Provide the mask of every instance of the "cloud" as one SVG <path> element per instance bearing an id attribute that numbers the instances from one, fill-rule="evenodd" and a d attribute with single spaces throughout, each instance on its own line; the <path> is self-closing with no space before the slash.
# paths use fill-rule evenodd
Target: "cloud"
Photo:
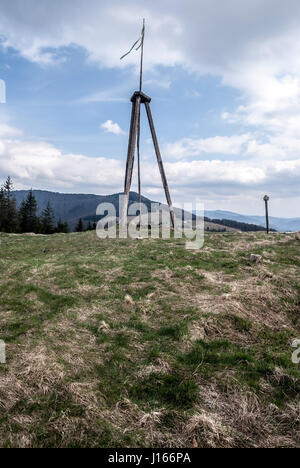
<path id="1" fill-rule="evenodd" d="M 115 123 L 111 120 L 107 120 L 105 123 L 101 124 L 101 128 L 105 130 L 105 132 L 110 133 L 112 133 L 116 135 L 125 135 L 126 133 L 127 132 L 123 131 L 119 125 L 120 124 Z"/>
<path id="2" fill-rule="evenodd" d="M 282 160 L 257 158 L 237 161 L 217 159 L 213 160 L 165 161 L 165 168 L 172 196 L 176 202 L 191 201 L 197 198 L 207 201 L 213 200 L 218 203 L 217 207 L 222 208 L 229 200 L 236 201 L 235 205 L 241 212 L 245 211 L 245 199 L 252 201 L 261 198 L 262 194 L 269 192 L 273 199 L 289 199 L 288 205 L 296 209 L 295 200 L 300 200 L 300 158 Z M 125 166 L 125 162 L 112 158 L 100 156 L 92 158 L 82 154 L 64 153 L 58 148 L 45 142 L 28 141 L 1 138 L 0 143 L 0 177 L 3 181 L 9 173 L 12 177 L 17 188 L 31 188 L 54 190 L 62 192 L 76 192 L 105 194 L 118 192 L 122 191 Z M 142 180 L 143 192 L 160 201 L 164 201 L 161 180 L 157 165 L 154 160 L 145 162 L 142 167 Z M 287 214 L 285 200 L 285 206 L 282 214 Z M 136 182 L 136 173 L 132 179 Z"/>
<path id="3" fill-rule="evenodd" d="M 160 79 L 149 79 L 144 81 L 144 84 L 148 86 L 156 87 L 165 89 L 169 89 L 171 86 L 171 82 L 170 80 Z"/>
<path id="4" fill-rule="evenodd" d="M 258 132 L 250 132 L 246 134 L 226 136 L 218 136 L 200 139 L 194 138 L 184 138 L 174 142 L 165 144 L 163 150 L 164 156 L 168 159 L 173 159 L 182 160 L 194 158 L 203 158 L 209 156 L 213 160 L 227 157 L 227 158 L 235 161 L 240 158 L 247 160 L 253 160 L 260 165 L 260 160 L 269 161 L 291 160 L 299 158 L 300 150 L 300 140 L 297 136 L 277 135 L 272 134 L 268 135 Z"/>
<path id="5" fill-rule="evenodd" d="M 16 137 L 21 136 L 23 132 L 5 123 L 0 123 L 0 137 L 5 138 Z"/>
<path id="6" fill-rule="evenodd" d="M 150 5 L 144 0 L 137 4 L 135 0 L 130 0 L 125 4 L 120 0 L 108 1 L 90 0 L 88 9 L 84 0 L 73 0 L 72 3 L 53 0 L 50 6 L 47 0 L 40 0 L 38 10 L 34 0 L 28 0 L 28 8 L 24 9 L 23 0 L 16 0 L 12 3 L 6 0 L 2 0 L 0 26 L 4 47 L 13 47 L 29 60 L 43 64 L 54 62 L 62 57 L 64 47 L 75 46 L 83 48 L 87 53 L 88 59 L 97 62 L 102 66 L 109 67 L 127 67 L 129 63 L 136 65 L 136 54 L 129 55 L 125 61 L 120 61 L 120 57 L 137 38 L 140 32 L 143 15 L 148 18 L 147 36 L 152 29 L 152 39 L 150 43 L 150 33 L 147 50 L 148 62 L 151 66 L 158 63 L 154 55 L 159 54 L 159 63 L 169 64 L 171 59 L 173 65 L 178 59 L 178 52 L 170 50 L 169 45 L 161 42 L 161 36 L 171 39 L 181 33 L 178 20 L 168 13 L 166 8 L 161 9 Z"/>
<path id="7" fill-rule="evenodd" d="M 123 97 L 121 97 L 121 90 L 119 89 L 107 89 L 109 90 L 105 90 L 85 96 L 76 101 L 78 103 L 85 103 L 106 102 L 117 102 L 115 103 L 122 102 L 128 102 L 128 100 Z"/>
<path id="8" fill-rule="evenodd" d="M 262 127 L 272 132 L 283 132 L 289 135 L 297 135 L 300 130 L 300 78 L 289 75 L 279 77 L 271 76 L 262 76 L 255 90 L 248 90 L 247 104 L 239 106 L 234 113 L 223 112 L 222 118 L 230 123 L 240 123 L 256 127 Z"/>
<path id="9" fill-rule="evenodd" d="M 92 158 L 80 154 L 64 153 L 59 149 L 54 146 L 44 142 L 13 140 L 6 140 L 2 139 L 0 142 L 0 175 L 3 180 L 9 173 L 15 181 L 16 188 L 28 188 L 32 187 L 42 189 L 65 191 L 83 191 L 87 193 L 93 192 L 102 193 L 114 191 L 119 191 L 124 171 L 122 161 L 111 158 L 106 158 L 102 157 Z"/>
<path id="10" fill-rule="evenodd" d="M 102 67 L 137 67 L 137 55 L 131 54 L 123 62 L 118 59 L 140 34 L 141 18 L 146 17 L 147 23 L 145 49 L 145 68 L 179 65 L 198 74 L 208 74 L 220 77 L 223 84 L 238 89 L 242 94 L 243 104 L 230 116 L 230 120 L 257 126 L 263 126 L 272 131 L 296 134 L 300 127 L 300 57 L 298 47 L 300 36 L 299 22 L 300 4 L 299 0 L 289 0 L 288 6 L 281 0 L 242 0 L 229 0 L 225 2 L 218 0 L 195 0 L 154 2 L 129 0 L 125 3 L 120 0 L 90 0 L 88 9 L 84 0 L 74 0 L 70 2 L 58 0 L 40 0 L 38 9 L 35 0 L 26 0 L 26 10 L 23 0 L 2 0 L 1 7 L 0 27 L 3 47 L 12 47 L 29 60 L 46 65 L 63 59 L 65 47 L 79 47 L 85 50 L 88 60 L 96 62 Z M 119 99 L 100 93 L 86 98 L 100 101 Z M 164 86 L 169 86 L 168 82 L 164 82 Z"/>
<path id="11" fill-rule="evenodd" d="M 70 3 L 59 0 L 40 0 L 38 9 L 33 10 L 36 0 L 27 0 L 28 8 L 24 9 L 23 0 L 2 0 L 1 31 L 4 38 L 4 45 L 14 47 L 29 60 L 47 63 L 58 56 L 57 49 L 66 46 L 75 45 L 85 48 L 90 59 L 98 62 L 103 66 L 116 67 L 126 67 L 128 63 L 137 63 L 134 54 L 127 57 L 125 62 L 118 60 L 123 51 L 127 49 L 138 36 L 143 16 L 147 18 L 145 52 L 147 59 L 145 64 L 170 66 L 180 64 L 204 73 L 208 72 L 223 75 L 226 79 L 234 81 L 238 84 L 246 69 L 257 68 L 262 75 L 268 70 L 275 74 L 296 58 L 292 65 L 293 70 L 299 70 L 299 62 L 297 42 L 299 31 L 297 18 L 300 12 L 299 0 L 289 0 L 289 9 L 279 0 L 266 0 L 262 2 L 255 0 L 229 0 L 225 3 L 215 0 L 188 0 L 184 2 L 168 0 L 159 3 L 155 2 L 128 0 L 125 5 L 122 0 L 101 0 L 90 0 L 88 9 L 84 0 L 74 0 Z M 267 14 L 269 21 L 263 21 Z"/>
<path id="12" fill-rule="evenodd" d="M 165 145 L 164 152 L 166 156 L 177 159 L 180 159 L 192 156 L 200 156 L 204 154 L 238 155 L 243 152 L 243 148 L 250 138 L 250 134 L 243 134 L 241 135 L 234 135 L 229 137 L 225 136 L 219 136 L 203 139 L 184 138 L 176 142 Z"/>
<path id="13" fill-rule="evenodd" d="M 242 193 L 243 188 L 250 191 L 260 189 L 267 187 L 271 188 L 278 184 L 278 194 L 289 190 L 295 194 L 300 195 L 300 188 L 296 187 L 296 180 L 300 175 L 300 159 L 296 160 L 275 162 L 275 161 L 262 162 L 259 164 L 257 160 L 253 162 L 245 161 L 230 161 L 212 160 L 185 162 L 167 163 L 166 167 L 170 180 L 174 183 L 176 179 L 176 187 L 187 186 L 197 188 L 198 194 L 203 196 L 208 187 L 216 192 L 222 193 L 235 193 L 237 190 Z M 289 188 L 286 183 L 282 183 L 283 178 L 289 181 Z"/>

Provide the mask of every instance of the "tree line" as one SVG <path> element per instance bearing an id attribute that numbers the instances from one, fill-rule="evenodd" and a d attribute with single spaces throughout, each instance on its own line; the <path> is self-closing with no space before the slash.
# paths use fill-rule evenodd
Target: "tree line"
<path id="1" fill-rule="evenodd" d="M 69 233 L 68 223 L 61 220 L 56 221 L 54 211 L 49 201 L 39 217 L 38 214 L 38 205 L 32 189 L 28 192 L 27 197 L 22 202 L 18 209 L 16 199 L 13 193 L 13 182 L 9 175 L 5 182 L 0 189 L 0 232 L 11 233 L 28 233 L 30 232 L 40 234 Z M 83 221 L 80 217 L 75 230 L 80 232 L 85 231 Z M 97 228 L 89 222 L 86 230 L 92 230 Z"/>
<path id="2" fill-rule="evenodd" d="M 223 219 L 209 219 L 212 223 L 221 225 L 233 228 L 235 228 L 244 232 L 251 232 L 266 231 L 265 227 L 253 224 L 246 223 L 233 220 Z M 274 229 L 270 229 L 273 233 L 277 231 Z"/>

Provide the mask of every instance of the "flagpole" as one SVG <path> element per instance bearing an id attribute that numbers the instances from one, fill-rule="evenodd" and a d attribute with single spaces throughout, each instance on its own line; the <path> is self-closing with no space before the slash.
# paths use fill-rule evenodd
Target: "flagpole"
<path id="1" fill-rule="evenodd" d="M 138 170 L 138 189 L 139 205 L 139 209 L 140 229 L 141 231 L 142 221 L 142 203 L 141 184 L 141 180 L 140 159 L 140 113 L 139 111 L 138 120 L 137 142 L 137 148 Z M 144 47 L 144 43 L 145 23 L 145 19 L 143 19 L 142 39 L 141 44 L 141 50 L 140 71 L 140 86 L 139 90 L 141 94 L 142 91 L 143 79 L 143 69 Z"/>
<path id="2" fill-rule="evenodd" d="M 139 91 L 142 92 L 143 76 L 143 67 L 144 49 L 144 33 L 142 37 L 141 49 L 141 53 L 140 70 L 140 87 Z M 145 32 L 145 19 L 143 19 L 143 32 Z"/>
<path id="3" fill-rule="evenodd" d="M 141 128 L 140 121 L 140 109 L 138 109 L 136 116 L 136 136 L 135 134 L 137 149 L 138 171 L 138 191 L 139 207 L 140 215 L 139 213 L 140 223 L 140 228 L 141 230 L 142 212 L 142 204 L 141 181 L 141 177 L 140 144 L 140 132 Z M 145 24 L 145 19 L 143 19 L 143 26 L 141 36 L 133 45 L 129 51 L 120 58 L 121 60 L 131 53 L 134 48 L 137 50 L 141 49 L 140 62 L 140 72 L 139 89 L 139 93 L 142 94 L 143 80 L 143 70 L 144 48 Z M 141 102 L 141 95 L 139 99 Z"/>

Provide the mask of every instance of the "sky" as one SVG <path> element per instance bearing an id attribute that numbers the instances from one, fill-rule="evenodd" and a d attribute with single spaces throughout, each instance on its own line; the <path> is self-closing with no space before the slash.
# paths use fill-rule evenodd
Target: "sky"
<path id="1" fill-rule="evenodd" d="M 220 209 L 260 215 L 264 212 L 263 195 L 270 195 L 270 215 L 292 217 L 300 216 L 300 4 L 297 0 L 184 0 L 100 0 L 0 0 L 0 183 L 10 174 L 17 189 L 33 188 L 70 193 L 112 194 L 123 190 L 131 108 L 130 97 L 138 87 L 139 52 L 134 52 L 121 61 L 121 57 L 139 37 L 143 17 L 146 21 L 144 77 L 144 92 L 152 98 L 151 107 L 174 205 L 202 201 L 206 209 Z M 143 108 L 142 121 L 142 186 L 144 195 L 156 201 L 164 201 L 164 193 Z M 137 188 L 135 172 L 132 189 Z"/>

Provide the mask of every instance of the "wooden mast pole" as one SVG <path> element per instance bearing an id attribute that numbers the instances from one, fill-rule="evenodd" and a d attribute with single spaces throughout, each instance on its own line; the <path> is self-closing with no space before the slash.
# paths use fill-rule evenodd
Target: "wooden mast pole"
<path id="1" fill-rule="evenodd" d="M 145 27 L 145 19 L 143 19 L 142 39 L 141 46 L 141 50 L 140 67 L 140 85 L 139 90 L 140 94 L 142 92 L 143 78 L 143 68 L 144 50 L 144 45 Z"/>
<path id="2" fill-rule="evenodd" d="M 140 112 L 140 104 L 141 100 L 139 96 L 137 99 L 132 102 L 132 110 L 130 130 L 128 148 L 126 168 L 124 188 L 124 200 L 122 218 L 122 224 L 124 227 L 127 223 L 127 214 L 129 199 L 131 183 L 132 183 L 132 178 L 134 162 L 135 148 L 136 141 L 138 128 L 138 116 Z"/>
<path id="3" fill-rule="evenodd" d="M 140 111 L 140 107 L 139 110 L 138 114 L 137 141 L 137 149 L 138 171 L 138 190 L 139 206 L 139 210 L 140 228 L 141 230 L 142 218 L 142 203 L 141 180 L 141 169 L 140 146 L 140 134 L 141 130 L 140 119 L 141 118 Z M 139 92 L 142 93 L 143 77 L 143 68 L 144 50 L 144 46 L 145 24 L 145 19 L 143 19 L 142 39 L 141 44 L 140 70 L 140 81 Z"/>

